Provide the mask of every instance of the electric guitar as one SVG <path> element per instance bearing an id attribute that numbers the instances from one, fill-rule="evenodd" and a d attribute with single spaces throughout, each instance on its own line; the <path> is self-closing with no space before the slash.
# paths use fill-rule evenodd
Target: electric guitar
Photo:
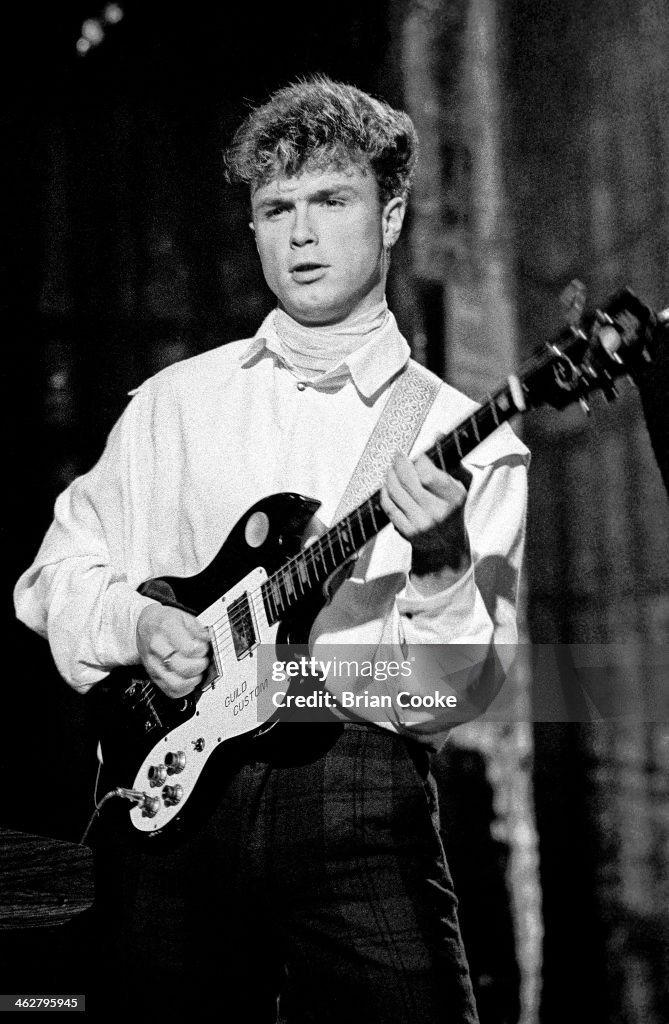
<path id="1" fill-rule="evenodd" d="M 311 544 L 302 547 L 304 531 L 321 503 L 294 493 L 278 493 L 260 500 L 239 520 L 213 561 L 201 573 L 189 578 L 162 577 L 142 585 L 139 591 L 193 612 L 210 631 L 212 658 L 208 678 L 186 698 L 171 700 L 151 681 L 140 666 L 114 670 L 103 687 L 105 712 L 101 745 L 106 771 L 120 795 L 131 801 L 130 820 L 137 832 L 148 837 L 178 833 L 201 797 L 219 752 L 238 738 L 256 737 L 277 721 L 276 705 L 263 697 L 271 687 L 266 668 L 260 668 L 259 649 L 306 642 L 313 621 L 328 597 L 328 586 L 363 546 L 389 523 L 376 492 Z M 451 433 L 440 438 L 426 454 L 442 469 L 453 473 L 462 458 L 502 424 L 518 414 L 545 404 L 560 409 L 578 400 L 585 406 L 591 392 L 599 390 L 611 401 L 616 395 L 614 379 L 651 360 L 656 316 L 626 288 L 614 296 L 605 308 L 565 327 L 555 340 L 540 347 L 522 368 Z"/>

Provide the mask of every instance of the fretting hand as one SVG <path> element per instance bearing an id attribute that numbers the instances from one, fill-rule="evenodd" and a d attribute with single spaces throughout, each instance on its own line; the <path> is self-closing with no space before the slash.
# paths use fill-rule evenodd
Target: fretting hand
<path id="1" fill-rule="evenodd" d="M 461 482 L 435 466 L 427 455 L 421 455 L 414 464 L 404 455 L 398 452 L 388 472 L 381 493 L 381 506 L 398 532 L 412 544 L 412 579 L 419 589 L 430 591 L 443 588 L 446 573 L 450 583 L 467 570 L 470 564 L 469 548 L 464 521 L 464 507 L 467 491 Z"/>

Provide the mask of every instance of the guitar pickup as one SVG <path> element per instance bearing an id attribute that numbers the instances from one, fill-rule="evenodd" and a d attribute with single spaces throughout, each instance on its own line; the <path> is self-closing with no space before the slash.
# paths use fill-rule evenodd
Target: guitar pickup
<path id="1" fill-rule="evenodd" d="M 244 593 L 234 600 L 229 606 L 227 611 L 231 634 L 237 660 L 241 659 L 252 651 L 258 644 L 256 623 L 252 607 L 249 601 L 248 594 Z"/>

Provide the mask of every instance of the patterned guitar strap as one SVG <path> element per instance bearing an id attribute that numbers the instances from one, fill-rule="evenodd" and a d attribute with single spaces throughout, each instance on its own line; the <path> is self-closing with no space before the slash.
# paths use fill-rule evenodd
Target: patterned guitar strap
<path id="1" fill-rule="evenodd" d="M 397 450 L 408 454 L 432 405 L 442 382 L 435 376 L 417 363 L 408 362 L 406 368 L 397 379 L 379 419 L 362 453 L 331 522 L 336 523 L 379 488 Z M 194 610 L 181 605 L 176 599 L 170 585 L 161 580 L 151 580 L 139 586 L 139 592 L 164 604 L 195 614 Z"/>
<path id="2" fill-rule="evenodd" d="M 378 421 L 363 451 L 332 519 L 333 524 L 337 522 L 376 491 L 381 485 L 398 449 L 408 455 L 435 399 L 441 385 L 440 379 L 419 364 L 410 361 L 395 383 Z"/>

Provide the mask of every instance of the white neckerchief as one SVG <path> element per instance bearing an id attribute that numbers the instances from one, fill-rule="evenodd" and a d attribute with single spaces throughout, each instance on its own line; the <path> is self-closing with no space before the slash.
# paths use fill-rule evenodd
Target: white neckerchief
<path id="1" fill-rule="evenodd" d="M 325 327 L 307 327 L 300 324 L 278 307 L 274 312 L 274 325 L 286 362 L 303 376 L 313 378 L 332 369 L 354 351 L 371 341 L 376 333 L 382 331 L 386 325 L 390 314 L 385 297 L 377 306 L 341 323 Z"/>

